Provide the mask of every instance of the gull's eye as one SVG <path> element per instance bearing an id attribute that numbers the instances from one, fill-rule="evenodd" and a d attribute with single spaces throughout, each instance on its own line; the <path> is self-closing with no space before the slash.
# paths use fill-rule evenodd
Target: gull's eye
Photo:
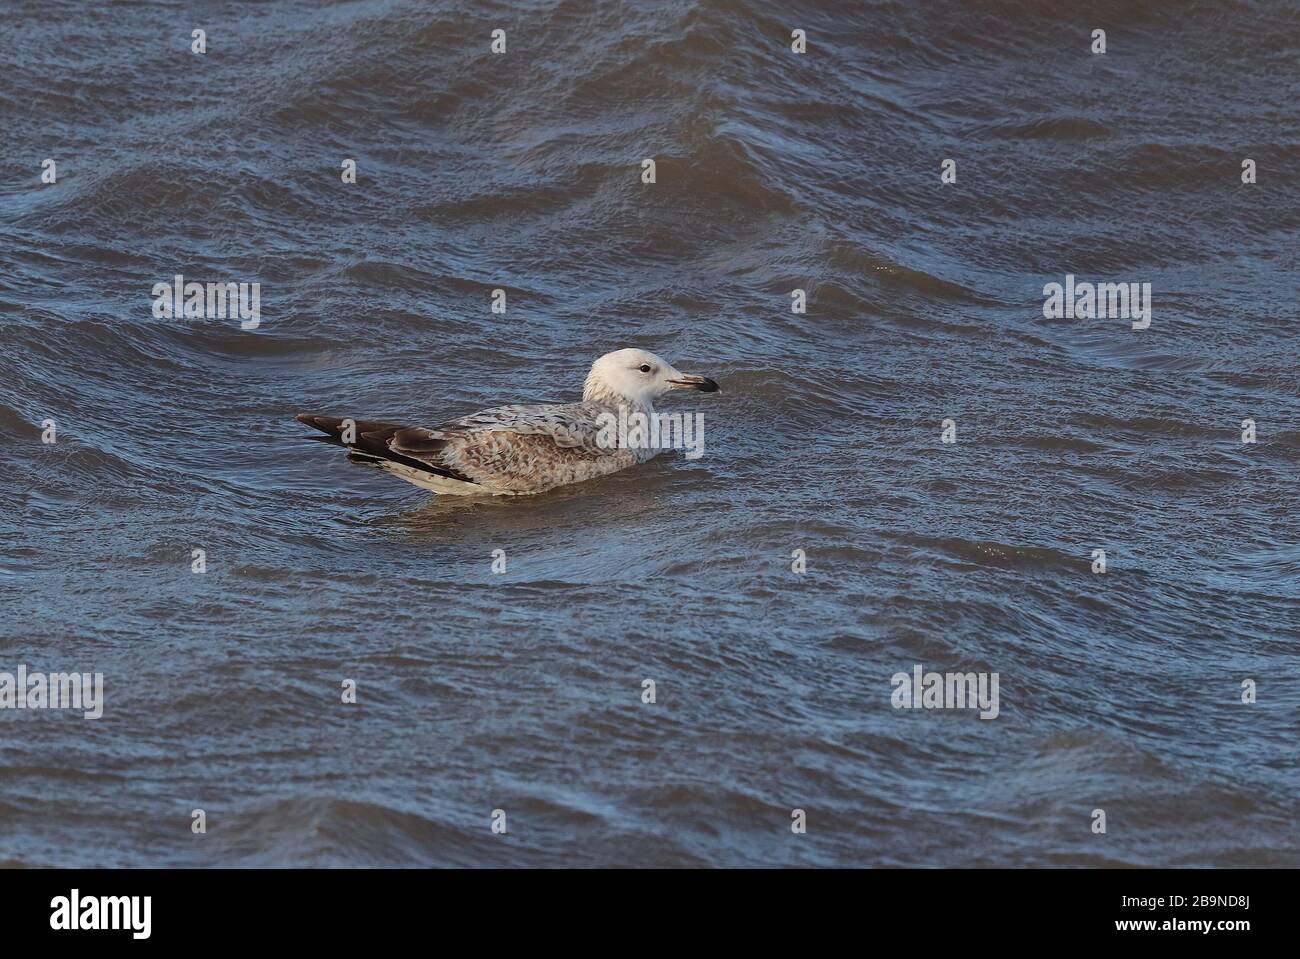
<path id="1" fill-rule="evenodd" d="M 640 372 L 645 373 L 649 373 L 651 370 L 651 366 L 648 364 L 644 364 L 639 367 Z"/>

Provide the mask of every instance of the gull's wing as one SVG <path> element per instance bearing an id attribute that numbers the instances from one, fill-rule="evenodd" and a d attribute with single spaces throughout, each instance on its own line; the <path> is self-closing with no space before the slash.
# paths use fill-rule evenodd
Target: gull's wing
<path id="1" fill-rule="evenodd" d="M 486 488 L 501 492 L 535 492 L 608 474 L 638 462 L 632 450 L 603 448 L 597 440 L 610 409 L 591 403 L 552 405 L 514 405 L 485 410 L 435 428 L 409 427 L 395 431 L 388 443 L 389 449 L 398 455 L 423 462 L 436 469 L 444 469 Z"/>
<path id="2" fill-rule="evenodd" d="M 611 473 L 635 464 L 639 460 L 632 450 L 602 447 L 597 439 L 610 408 L 588 403 L 548 405 L 517 405 L 490 409 L 431 428 L 356 420 L 353 441 L 345 444 L 343 418 L 301 414 L 297 419 L 324 432 L 334 442 L 346 446 L 351 453 L 479 487 L 485 493 L 533 493 Z M 392 470 L 410 480 L 401 470 Z"/>

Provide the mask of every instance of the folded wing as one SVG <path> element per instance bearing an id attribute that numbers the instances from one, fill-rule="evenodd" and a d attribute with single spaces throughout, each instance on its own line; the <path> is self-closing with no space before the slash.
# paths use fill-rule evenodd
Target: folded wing
<path id="1" fill-rule="evenodd" d="M 508 406 L 487 410 L 432 428 L 358 420 L 349 435 L 343 419 L 305 414 L 297 419 L 324 432 L 328 439 L 348 448 L 351 453 L 475 485 L 494 493 L 535 493 L 561 485 L 598 477 L 633 465 L 637 459 L 629 449 L 605 448 L 599 442 L 608 410 L 592 403 Z"/>

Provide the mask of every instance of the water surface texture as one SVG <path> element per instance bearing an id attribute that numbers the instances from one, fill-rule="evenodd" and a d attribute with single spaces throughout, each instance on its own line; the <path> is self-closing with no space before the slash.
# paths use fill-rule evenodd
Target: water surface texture
<path id="1" fill-rule="evenodd" d="M 0 2 L 0 670 L 103 672 L 106 704 L 98 721 L 64 711 L 0 710 L 0 863 L 21 866 L 995 866 L 1300 866 L 1297 305 L 1300 15 L 1292 2 L 998 2 L 432 2 L 108 3 Z M 724 392 L 669 404 L 705 414 L 705 456 L 670 455 L 606 479 L 527 499 L 439 499 L 309 441 L 297 411 L 435 423 L 503 402 L 575 400 L 592 358 L 631 345 L 718 380 Z M 1000 712 L 894 709 L 891 676 L 915 667 L 999 674 Z M 174 277 L 261 284 L 261 326 L 244 331 L 236 318 L 155 318 L 151 288 Z M 1044 318 L 1044 286 L 1067 276 L 1152 285 L 1150 328 L 1115 318 Z"/>

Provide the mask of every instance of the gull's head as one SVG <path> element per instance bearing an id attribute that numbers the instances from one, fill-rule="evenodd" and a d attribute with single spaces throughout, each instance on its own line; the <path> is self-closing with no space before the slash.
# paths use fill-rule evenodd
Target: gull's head
<path id="1" fill-rule="evenodd" d="M 609 353 L 594 361 L 585 384 L 583 396 L 584 401 L 604 403 L 608 405 L 651 405 L 654 400 L 674 389 L 691 389 L 703 392 L 716 392 L 719 388 L 715 381 L 707 377 L 683 373 L 659 356 L 644 350 L 628 348 Z"/>

